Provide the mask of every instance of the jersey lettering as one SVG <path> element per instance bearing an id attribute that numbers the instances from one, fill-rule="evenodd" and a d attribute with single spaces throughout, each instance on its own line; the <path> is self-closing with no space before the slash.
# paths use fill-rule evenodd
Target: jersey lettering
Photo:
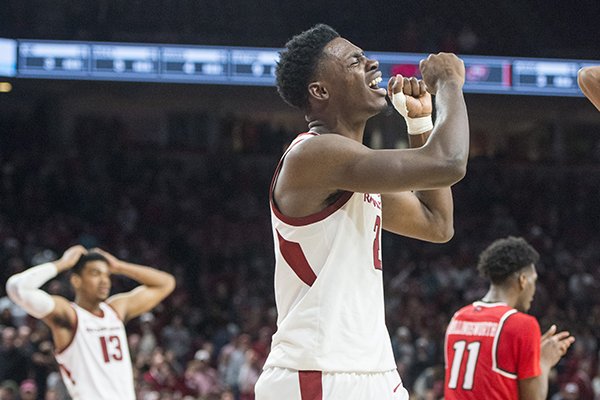
<path id="1" fill-rule="evenodd" d="M 467 349 L 468 355 L 464 376 L 462 388 L 465 390 L 472 390 L 473 386 L 475 371 L 481 343 L 477 341 L 472 342 L 467 345 L 465 339 L 454 343 L 453 348 L 455 351 L 452 363 L 450 377 L 448 385 L 449 389 L 456 389 L 458 385 L 458 381 L 462 364 L 465 348 Z"/>
<path id="2" fill-rule="evenodd" d="M 378 215 L 376 218 L 374 227 L 375 237 L 373 244 L 373 256 L 374 268 L 381 270 L 382 266 L 380 246 L 381 220 L 381 217 Z"/>
<path id="3" fill-rule="evenodd" d="M 123 353 L 121 347 L 120 338 L 114 335 L 109 337 L 103 336 L 99 337 L 101 344 L 104 360 L 105 364 L 111 362 L 111 358 L 116 361 L 121 361 L 123 358 Z"/>

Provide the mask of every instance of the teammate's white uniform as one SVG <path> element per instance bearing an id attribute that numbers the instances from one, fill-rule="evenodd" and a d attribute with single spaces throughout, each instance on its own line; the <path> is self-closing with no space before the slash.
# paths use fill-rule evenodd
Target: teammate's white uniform
<path id="1" fill-rule="evenodd" d="M 281 160 L 271 184 L 271 215 L 275 249 L 275 295 L 278 313 L 278 329 L 273 337 L 271 350 L 256 388 L 256 400 L 284 399 L 289 400 L 366 400 L 409 399 L 397 372 L 385 319 L 380 247 L 381 217 L 381 198 L 380 194 L 342 193 L 336 201 L 317 214 L 300 218 L 285 217 L 278 209 L 273 200 L 273 190 L 282 164 Z M 307 133 L 298 136 L 289 147 L 288 153 L 301 141 L 310 139 L 315 134 Z"/>
<path id="2" fill-rule="evenodd" d="M 135 400 L 135 393 L 133 383 L 133 373 L 125 328 L 115 311 L 105 303 L 99 303 L 104 316 L 97 316 L 72 303 L 77 315 L 77 324 L 72 342 L 61 352 L 55 355 L 65 384 L 73 400 Z"/>

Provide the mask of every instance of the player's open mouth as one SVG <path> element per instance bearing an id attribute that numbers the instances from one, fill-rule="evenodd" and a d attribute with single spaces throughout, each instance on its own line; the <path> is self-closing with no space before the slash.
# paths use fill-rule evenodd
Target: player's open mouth
<path id="1" fill-rule="evenodd" d="M 369 88 L 369 89 L 374 91 L 378 93 L 379 95 L 384 96 L 387 94 L 387 90 L 385 88 L 381 88 L 377 85 L 382 81 L 382 76 L 378 76 L 366 84 Z"/>
<path id="2" fill-rule="evenodd" d="M 379 89 L 378 85 L 382 80 L 382 78 L 381 77 L 377 77 L 368 83 L 369 88 L 374 89 Z"/>

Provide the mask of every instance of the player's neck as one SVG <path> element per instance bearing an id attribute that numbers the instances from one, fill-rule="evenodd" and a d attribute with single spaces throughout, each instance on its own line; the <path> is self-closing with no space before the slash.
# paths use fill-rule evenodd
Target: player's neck
<path id="1" fill-rule="evenodd" d="M 77 296 L 75 299 L 75 303 L 80 307 L 93 314 L 97 315 L 101 315 L 102 311 L 100 307 L 100 302 L 96 301 L 91 301 L 81 298 L 83 297 Z"/>
<path id="2" fill-rule="evenodd" d="M 366 121 L 362 120 L 352 121 L 348 119 L 344 119 L 335 117 L 321 118 L 312 118 L 307 115 L 308 126 L 309 130 L 318 134 L 335 133 L 344 136 L 362 143 L 366 124 Z"/>
<path id="3" fill-rule="evenodd" d="M 516 304 L 516 300 L 509 290 L 504 288 L 495 286 L 491 286 L 488 292 L 483 296 L 484 297 L 480 300 L 486 303 L 505 303 L 510 307 L 514 308 Z"/>

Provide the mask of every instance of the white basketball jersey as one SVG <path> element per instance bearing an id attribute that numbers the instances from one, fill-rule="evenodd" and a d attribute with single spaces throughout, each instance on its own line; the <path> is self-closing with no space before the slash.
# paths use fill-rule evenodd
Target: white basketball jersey
<path id="1" fill-rule="evenodd" d="M 275 268 L 275 295 L 278 314 L 278 329 L 273 337 L 271 350 L 264 368 L 272 367 L 333 372 L 380 372 L 396 369 L 389 335 L 385 322 L 384 299 L 380 247 L 381 217 L 381 195 L 343 192 L 334 203 L 314 215 L 298 218 L 285 217 L 278 209 L 273 199 L 273 191 L 284 157 L 301 140 L 310 140 L 314 133 L 300 134 L 291 144 L 276 170 L 271 187 L 271 214 L 276 263 Z"/>
<path id="2" fill-rule="evenodd" d="M 73 400 L 135 400 L 132 368 L 125 329 L 123 324 L 114 310 L 105 303 L 99 303 L 103 314 L 102 318 L 93 314 L 73 303 L 72 305 L 76 312 L 77 318 L 77 325 L 72 342 L 61 352 L 55 355 L 65 384 Z"/>

